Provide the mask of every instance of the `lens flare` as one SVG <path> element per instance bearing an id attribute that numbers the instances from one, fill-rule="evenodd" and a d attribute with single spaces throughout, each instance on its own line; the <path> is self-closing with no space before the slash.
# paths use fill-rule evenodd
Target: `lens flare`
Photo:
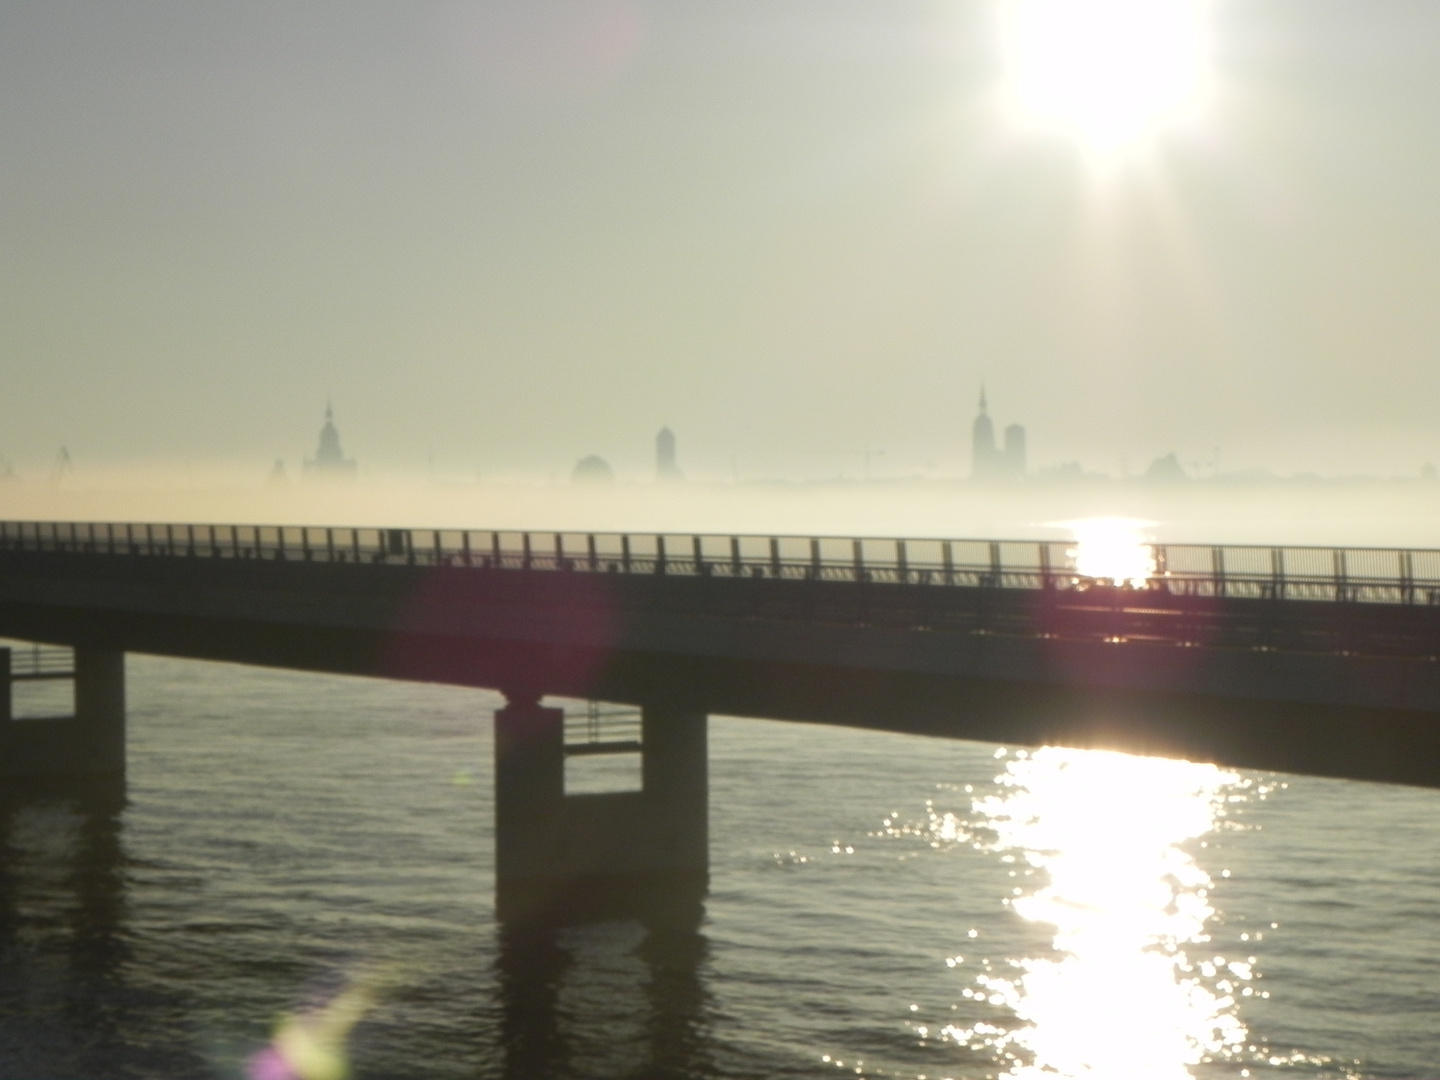
<path id="1" fill-rule="evenodd" d="M 271 1044 L 252 1056 L 248 1063 L 248 1080 L 343 1080 L 350 1075 L 345 1043 L 351 1030 L 373 1006 L 375 998 L 374 989 L 367 985 L 357 985 L 346 989 L 321 1008 L 286 1016 L 279 1022 Z"/>
<path id="2" fill-rule="evenodd" d="M 1059 523 L 1074 534 L 1077 546 L 1072 551 L 1076 572 L 1082 577 L 1105 583 L 1144 587 L 1157 570 L 1153 546 L 1141 529 L 1151 523 L 1132 519 L 1099 517 Z"/>
<path id="3" fill-rule="evenodd" d="M 1002 1075 L 1013 1080 L 1191 1080 L 1189 1065 L 1242 1050 L 1248 1032 L 1234 1012 L 1241 985 L 1253 978 L 1253 958 L 1214 956 L 1206 925 L 1215 912 L 1207 896 L 1212 880 L 1182 845 L 1211 831 L 1222 814 L 1226 792 L 1240 777 L 1213 766 L 1103 752 L 1046 748 L 1013 760 L 998 781 L 1005 793 L 975 800 L 976 821 L 994 831 L 993 851 L 1012 853 L 1049 880 L 1043 886 L 1010 902 L 1014 912 L 1027 921 L 1053 926 L 1057 958 L 1015 960 L 1016 976 L 981 975 L 983 1000 L 1010 1009 L 1024 1025 L 1008 1030 L 995 1025 L 951 1032 L 954 1040 L 969 1043 L 979 1034 L 1026 1060 Z M 1200 945 L 1203 955 L 1191 960 L 1183 947 Z"/>

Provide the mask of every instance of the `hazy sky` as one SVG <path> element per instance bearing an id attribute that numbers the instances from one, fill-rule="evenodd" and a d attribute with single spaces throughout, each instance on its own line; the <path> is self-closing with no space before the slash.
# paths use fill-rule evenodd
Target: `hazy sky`
<path id="1" fill-rule="evenodd" d="M 867 444 L 882 467 L 968 471 L 968 428 L 982 379 L 998 420 L 1028 425 L 1035 465 L 1075 459 L 1108 470 L 1174 449 L 1188 462 L 1220 450 L 1225 467 L 1413 472 L 1440 451 L 1440 7 L 1434 0 L 1226 0 L 1215 8 L 1218 98 L 1203 126 L 1174 130 L 1154 156 L 1099 177 L 1065 139 L 1021 135 L 997 119 L 995 7 L 989 1 L 583 0 L 495 2 L 3 0 L 0 20 L 0 455 L 40 463 L 65 443 L 79 463 L 191 458 L 267 462 L 311 452 L 327 394 L 332 394 L 347 450 L 373 468 L 424 468 L 427 454 L 464 471 L 560 473 L 589 451 L 638 473 L 663 422 L 679 433 L 682 463 L 696 473 L 858 473 Z"/>

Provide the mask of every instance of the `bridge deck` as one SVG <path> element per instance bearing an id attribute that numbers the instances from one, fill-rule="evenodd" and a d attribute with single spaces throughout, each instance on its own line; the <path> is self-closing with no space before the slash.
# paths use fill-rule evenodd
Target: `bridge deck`
<path id="1" fill-rule="evenodd" d="M 1071 544 L 1035 542 L 767 537 L 689 537 L 231 526 L 0 523 L 0 633 L 42 641 L 326 671 L 428 680 L 637 703 L 668 699 L 708 711 L 1017 742 L 1107 746 L 1271 768 L 1427 783 L 1440 782 L 1440 552 L 1157 546 L 1145 588 L 1117 587 L 1078 575 Z"/>

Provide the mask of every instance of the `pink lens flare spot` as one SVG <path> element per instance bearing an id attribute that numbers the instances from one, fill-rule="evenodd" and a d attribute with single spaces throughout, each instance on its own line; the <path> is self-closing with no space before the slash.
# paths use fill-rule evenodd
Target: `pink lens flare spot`
<path id="1" fill-rule="evenodd" d="M 275 1047 L 267 1047 L 251 1057 L 247 1064 L 247 1080 L 302 1080 L 299 1076 Z"/>

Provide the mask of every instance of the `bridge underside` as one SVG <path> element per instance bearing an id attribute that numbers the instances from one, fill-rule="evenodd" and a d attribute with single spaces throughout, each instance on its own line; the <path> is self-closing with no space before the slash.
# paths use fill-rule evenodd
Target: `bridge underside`
<path id="1" fill-rule="evenodd" d="M 1101 676 L 1135 668 L 1150 671 L 1176 658 L 1213 667 L 1212 687 L 1239 681 L 1234 671 L 1197 651 L 1162 645 L 1072 642 L 1048 650 L 1077 675 L 1068 681 L 974 676 L 830 664 L 603 649 L 422 633 L 229 622 L 191 617 L 120 614 L 11 604 L 0 606 L 0 635 L 121 651 L 310 671 L 489 688 L 526 698 L 550 694 L 632 703 L 675 702 L 694 712 L 849 726 L 900 733 L 1027 745 L 1057 745 L 1183 758 L 1245 768 L 1440 787 L 1440 716 L 1428 711 L 1359 704 L 1230 696 L 1221 693 L 1120 685 Z M 1434 673 L 1429 660 L 1352 657 L 1333 660 L 1360 670 L 1362 678 L 1396 684 Z M 1303 682 L 1327 658 L 1259 654 L 1277 682 Z M 1253 664 L 1255 653 L 1232 658 Z"/>

